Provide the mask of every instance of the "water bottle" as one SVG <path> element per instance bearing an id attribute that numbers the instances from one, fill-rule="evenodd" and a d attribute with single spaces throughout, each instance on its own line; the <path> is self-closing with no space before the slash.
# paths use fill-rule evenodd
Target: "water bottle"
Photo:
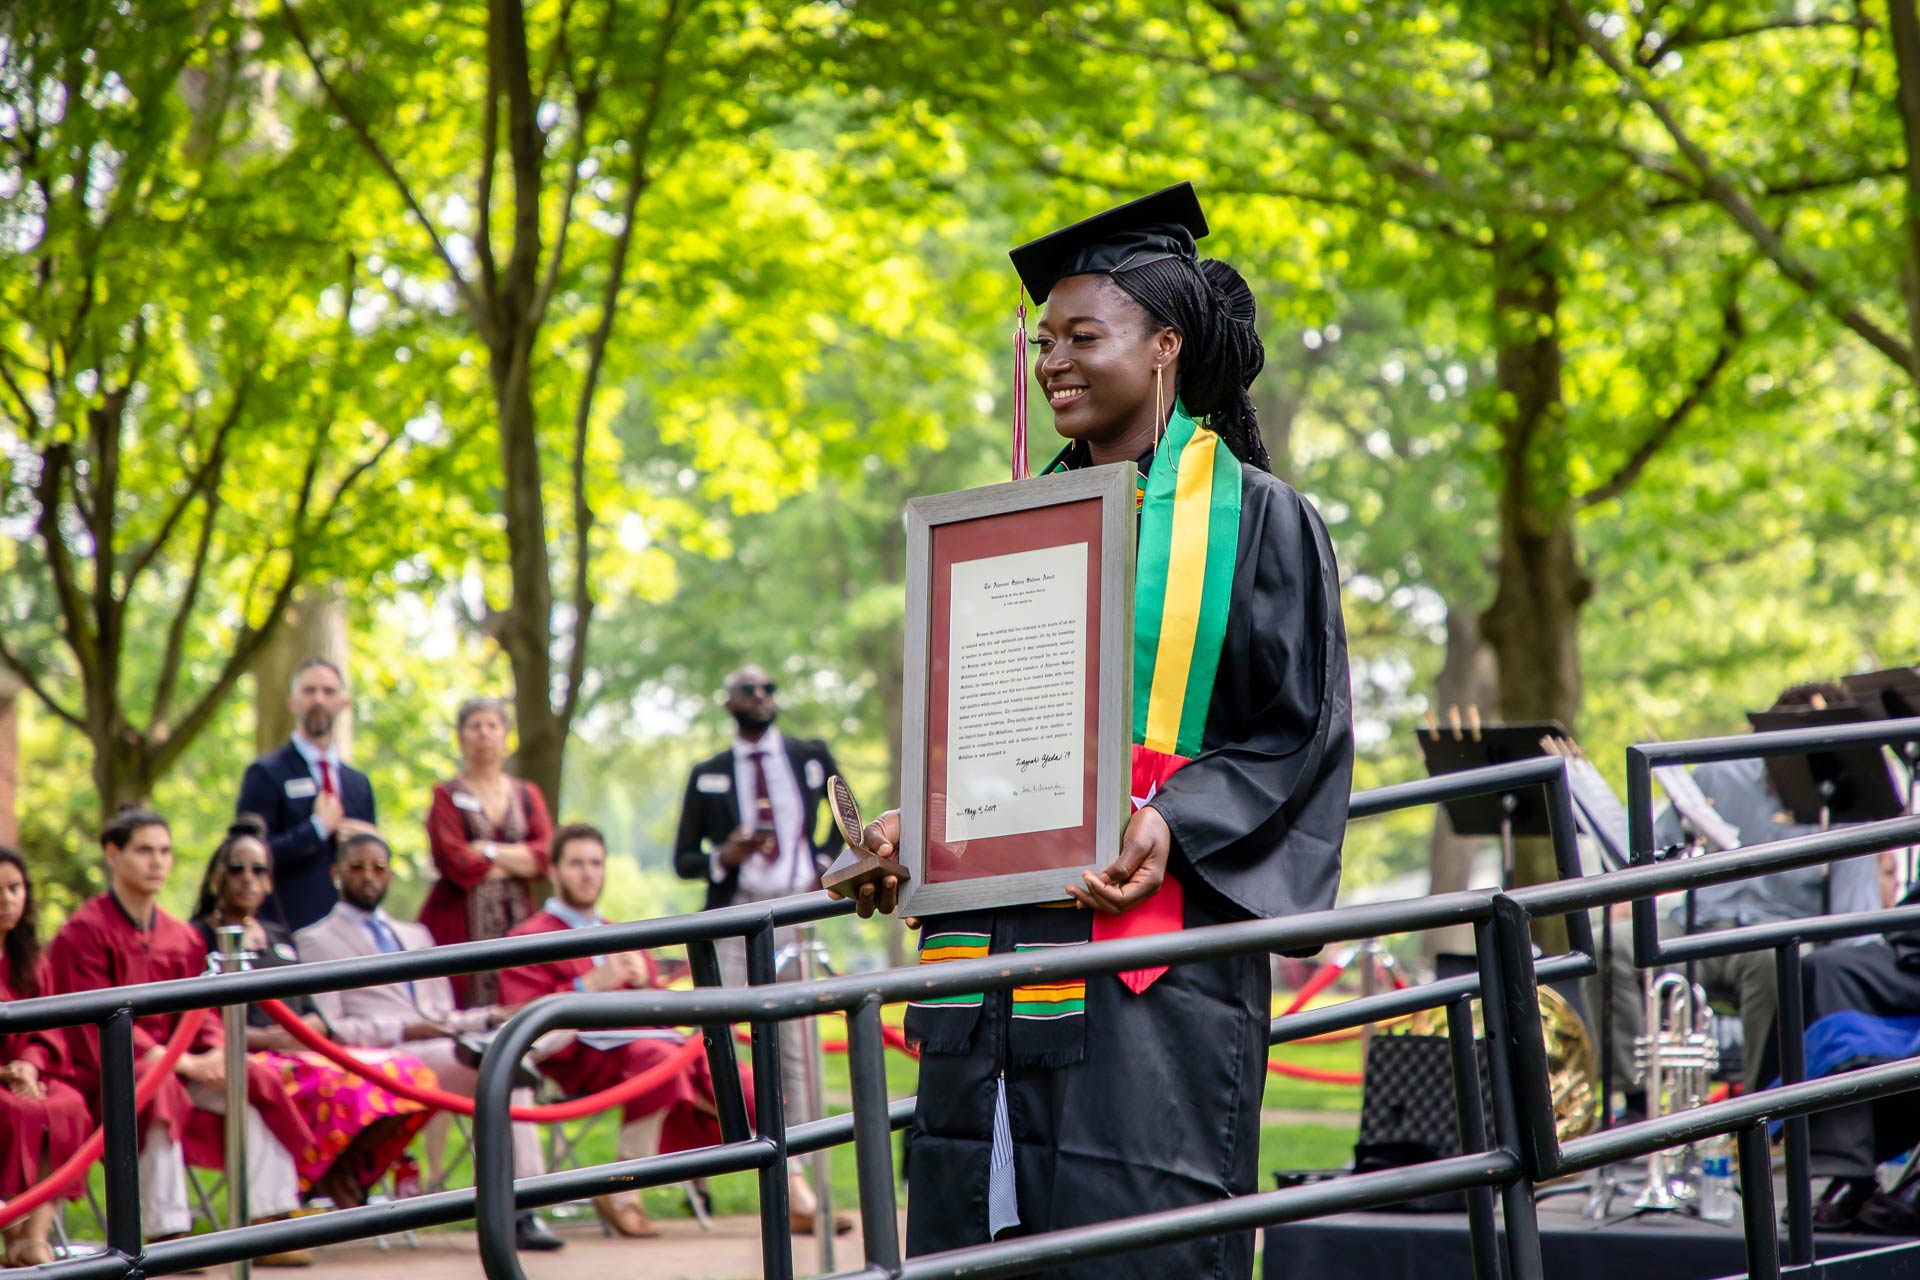
<path id="1" fill-rule="evenodd" d="M 1736 1215 L 1730 1139 L 1722 1134 L 1711 1139 L 1705 1145 L 1700 1167 L 1701 1179 L 1698 1212 L 1702 1219 L 1713 1221 L 1729 1221 Z"/>

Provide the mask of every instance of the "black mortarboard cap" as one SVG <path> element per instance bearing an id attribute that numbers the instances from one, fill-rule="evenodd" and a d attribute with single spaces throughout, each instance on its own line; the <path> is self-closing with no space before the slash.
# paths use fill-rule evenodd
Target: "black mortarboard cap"
<path id="1" fill-rule="evenodd" d="M 1106 273 L 1170 257 L 1197 259 L 1195 242 L 1210 232 L 1192 183 L 1183 182 L 1116 207 L 1015 248 L 1009 254 L 1026 289 L 1036 301 L 1044 301 L 1056 282 L 1073 274 Z"/>

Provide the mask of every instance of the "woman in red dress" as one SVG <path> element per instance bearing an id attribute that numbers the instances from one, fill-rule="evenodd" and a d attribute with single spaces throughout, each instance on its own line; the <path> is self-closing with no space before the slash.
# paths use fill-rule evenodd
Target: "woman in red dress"
<path id="1" fill-rule="evenodd" d="M 466 700 L 457 712 L 457 730 L 463 764 L 454 778 L 435 786 L 427 824 L 430 848 L 439 875 L 418 917 L 439 945 L 504 936 L 534 913 L 546 896 L 551 822 L 543 796 L 534 784 L 507 774 L 504 768 L 510 722 L 505 704 L 498 699 L 485 697 Z M 498 1003 L 496 974 L 484 973 L 452 978 L 456 997 L 464 1008 Z"/>
<path id="2" fill-rule="evenodd" d="M 0 1036 L 0 1200 L 12 1201 L 73 1155 L 85 1141 L 91 1128 L 84 1098 L 58 1076 L 65 1059 L 64 1037 L 51 1031 Z M 27 867 L 18 852 L 0 846 L 0 994 L 0 1000 L 30 998 L 51 992 L 36 932 L 33 894 Z M 31 1266 L 55 1261 L 48 1238 L 55 1206 L 49 1201 L 5 1228 L 6 1266 Z M 78 1199 L 85 1185 L 82 1177 L 62 1192 L 69 1199 Z"/>

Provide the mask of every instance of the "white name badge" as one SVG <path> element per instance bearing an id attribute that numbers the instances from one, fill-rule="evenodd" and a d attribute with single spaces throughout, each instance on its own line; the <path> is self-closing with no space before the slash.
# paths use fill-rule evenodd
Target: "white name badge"
<path id="1" fill-rule="evenodd" d="M 287 780 L 284 787 L 285 796 L 290 799 L 313 798 L 317 793 L 317 784 L 309 777 L 300 777 Z"/>
<path id="2" fill-rule="evenodd" d="M 812 790 L 821 790 L 825 784 L 824 768 L 818 760 L 809 759 L 805 765 L 805 778 L 808 788 Z"/>
<path id="3" fill-rule="evenodd" d="M 708 794 L 728 793 L 732 788 L 732 780 L 729 775 L 722 773 L 712 773 L 699 776 L 696 781 L 696 791 Z"/>
<path id="4" fill-rule="evenodd" d="M 462 792 L 452 792 L 451 797 L 453 802 L 456 807 L 469 812 L 478 813 L 482 811 L 482 805 L 478 798 L 468 793 Z"/>

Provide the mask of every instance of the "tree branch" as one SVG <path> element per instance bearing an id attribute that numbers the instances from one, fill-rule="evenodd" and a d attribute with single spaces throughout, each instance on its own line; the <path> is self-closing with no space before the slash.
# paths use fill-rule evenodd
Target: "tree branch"
<path id="1" fill-rule="evenodd" d="M 1909 375 L 1920 384 L 1920 12 L 1910 0 L 1892 0 L 1889 6 L 1891 34 L 1897 72 L 1896 101 L 1906 144 L 1902 289 L 1908 327 Z"/>
<path id="2" fill-rule="evenodd" d="M 581 169 L 586 151 L 589 125 L 598 104 L 606 61 L 605 52 L 610 47 L 614 18 L 619 6 L 610 3 L 605 10 L 601 31 L 600 57 L 596 57 L 592 75 L 586 85 L 574 87 L 575 134 L 569 153 L 556 237 L 541 280 L 536 289 L 530 312 L 530 327 L 536 329 L 542 324 L 563 267 L 573 222 Z M 564 44 L 564 26 L 559 40 Z"/>
<path id="3" fill-rule="evenodd" d="M 1657 45 L 1650 53 L 1649 66 L 1670 51 L 1738 40 L 1772 32 L 1824 28 L 1849 28 L 1862 31 L 1877 29 L 1877 25 L 1857 9 L 1853 16 L 1780 14 L 1770 18 L 1746 23 L 1736 23 L 1724 28 L 1696 33 L 1689 27 L 1678 28 L 1671 38 Z"/>
<path id="4" fill-rule="evenodd" d="M 672 0 L 663 16 L 649 100 L 636 137 L 632 140 L 633 156 L 622 213 L 622 226 L 615 240 L 602 293 L 600 314 L 588 345 L 588 361 L 575 407 L 570 475 L 576 547 L 572 588 L 573 628 L 565 688 L 558 720 L 562 734 L 568 733 L 580 700 L 586 665 L 588 628 L 594 608 L 590 578 L 590 535 L 595 519 L 587 494 L 586 459 L 592 404 L 617 315 L 641 196 L 650 184 L 648 165 L 668 78 L 669 53 L 677 36 L 680 20 L 679 0 Z"/>
<path id="5" fill-rule="evenodd" d="M 394 185 L 412 215 L 425 231 L 474 320 L 484 340 L 491 341 L 495 330 L 492 317 L 452 256 L 445 242 L 390 156 L 373 135 L 369 127 L 328 76 L 298 17 L 295 4 L 282 5 L 282 12 L 288 27 L 323 91 L 365 149 Z"/>
<path id="6" fill-rule="evenodd" d="M 0 381 L 4 382 L 18 404 L 22 414 L 23 436 L 31 445 L 42 432 L 44 427 L 42 419 L 13 374 L 9 361 L 0 352 Z"/>
<path id="7" fill-rule="evenodd" d="M 148 569 L 169 540 L 186 511 L 223 464 L 226 441 L 241 417 L 251 378 L 244 378 L 236 387 L 227 412 L 215 433 L 200 464 L 189 478 L 188 488 L 168 512 L 153 539 L 137 554 L 127 570 L 122 594 L 130 599 L 137 579 Z"/>
<path id="8" fill-rule="evenodd" d="M 1652 460 L 1673 438 L 1688 418 L 1697 410 L 1732 360 L 1746 333 L 1738 304 L 1739 278 L 1735 279 L 1722 313 L 1722 329 L 1720 339 L 1706 366 L 1697 373 L 1676 405 L 1645 432 L 1640 443 L 1605 482 L 1575 498 L 1577 508 L 1586 509 L 1618 498 L 1634 484 Z"/>
<path id="9" fill-rule="evenodd" d="M 85 731 L 87 726 L 84 720 L 56 699 L 27 665 L 6 646 L 4 640 L 0 638 L 0 664 L 10 669 L 49 711 L 72 726 Z"/>
<path id="10" fill-rule="evenodd" d="M 65 479 L 72 466 L 72 445 L 60 441 L 40 453 L 41 472 L 35 484 L 35 497 L 40 509 L 35 524 L 47 558 L 63 620 L 66 639 L 80 668 L 84 685 L 90 682 L 98 662 L 98 653 L 85 599 L 79 587 L 72 560 L 62 530 L 60 516 Z"/>
<path id="11" fill-rule="evenodd" d="M 482 293 L 490 305 L 497 299 L 498 279 L 492 240 L 492 197 L 497 165 L 499 118 L 498 104 L 499 84 L 491 49 L 492 27 L 489 23 L 485 103 L 482 126 L 482 162 L 477 184 L 475 248 L 480 268 Z"/>
<path id="12" fill-rule="evenodd" d="M 1811 177 L 1777 183 L 1762 182 L 1754 197 L 1761 199 L 1789 198 L 1853 186 L 1866 181 L 1899 176 L 1907 172 L 1903 163 L 1888 163 L 1850 173 Z M 1662 176 L 1677 177 L 1691 189 L 1691 194 L 1659 198 L 1648 202 L 1645 206 L 1650 212 L 1711 201 L 1698 187 L 1671 171 L 1669 166 Z"/>
<path id="13" fill-rule="evenodd" d="M 1808 263 L 1789 250 L 1779 233 L 1762 218 L 1751 202 L 1718 169 L 1709 155 L 1685 130 L 1669 106 L 1647 88 L 1570 0 L 1555 0 L 1562 22 L 1617 76 L 1627 97 L 1651 111 L 1699 179 L 1700 188 L 1739 225 L 1780 273 L 1814 298 L 1827 312 L 1912 377 L 1915 367 L 1913 351 L 1896 336 L 1867 315 L 1860 304 L 1847 297 Z"/>
<path id="14" fill-rule="evenodd" d="M 187 583 L 168 629 L 160 671 L 153 698 L 148 734 L 149 739 L 168 737 L 167 716 L 178 685 L 187 628 L 200 594 L 220 504 L 220 475 L 224 466 L 224 454 L 215 447 L 209 481 L 205 483 L 202 522 Z"/>

